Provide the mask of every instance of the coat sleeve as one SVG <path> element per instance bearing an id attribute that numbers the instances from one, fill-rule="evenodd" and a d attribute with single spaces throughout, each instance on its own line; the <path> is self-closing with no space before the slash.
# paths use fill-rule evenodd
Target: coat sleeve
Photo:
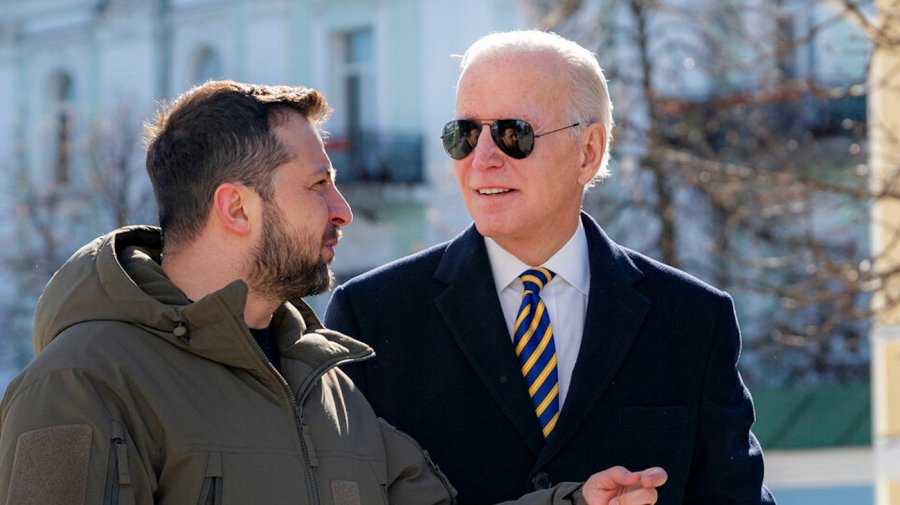
<path id="1" fill-rule="evenodd" d="M 396 505 L 426 505 L 451 504 L 455 503 L 457 492 L 430 457 L 412 437 L 398 430 L 379 417 L 387 458 L 388 495 L 390 503 Z"/>
<path id="2" fill-rule="evenodd" d="M 432 460 L 428 452 L 422 449 L 414 439 L 396 429 L 380 418 L 381 426 L 388 457 L 388 491 L 389 503 L 396 505 L 448 505 L 456 503 L 457 492 L 439 468 Z M 582 484 L 569 482 L 559 484 L 549 489 L 532 492 L 524 495 L 518 499 L 505 502 L 498 505 L 587 505 L 581 491 Z"/>
<path id="3" fill-rule="evenodd" d="M 701 400 L 699 429 L 692 468 L 688 483 L 685 504 L 775 504 L 774 498 L 763 484 L 764 468 L 761 448 L 751 430 L 755 417 L 752 399 L 737 370 L 737 363 L 740 353 L 740 333 L 732 299 L 726 296 L 719 304 L 716 328 L 708 358 Z"/>
<path id="4" fill-rule="evenodd" d="M 26 383 L 28 374 L 10 384 L 0 408 L 0 502 L 9 505 L 64 503 L 72 505 L 109 503 L 114 496 L 120 504 L 152 504 L 153 475 L 142 464 L 131 435 L 109 400 L 99 392 L 104 386 L 95 384 L 81 372 L 74 370 L 60 370 Z"/>
<path id="5" fill-rule="evenodd" d="M 581 493 L 582 483 L 564 482 L 545 490 L 536 491 L 523 495 L 520 499 L 504 502 L 499 505 L 586 505 L 586 501 Z"/>

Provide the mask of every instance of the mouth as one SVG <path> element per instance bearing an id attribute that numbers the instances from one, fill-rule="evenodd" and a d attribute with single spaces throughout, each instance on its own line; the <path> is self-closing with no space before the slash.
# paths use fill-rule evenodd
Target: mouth
<path id="1" fill-rule="evenodd" d="M 512 190 L 505 188 L 483 188 L 477 190 L 480 195 L 493 195 L 506 193 L 512 191 Z"/>
<path id="2" fill-rule="evenodd" d="M 342 233 L 339 229 L 333 228 L 324 235 L 323 239 L 322 248 L 327 251 L 325 260 L 330 262 L 330 261 L 334 256 L 334 247 L 336 247 L 340 240 Z"/>
<path id="3" fill-rule="evenodd" d="M 332 248 L 338 244 L 342 236 L 342 231 L 336 227 L 332 226 L 325 234 L 323 237 L 323 246 L 329 247 L 333 247 Z"/>

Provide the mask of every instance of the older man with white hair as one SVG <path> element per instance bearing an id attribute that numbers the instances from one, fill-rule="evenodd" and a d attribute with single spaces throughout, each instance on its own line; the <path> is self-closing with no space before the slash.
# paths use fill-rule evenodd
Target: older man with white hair
<path id="1" fill-rule="evenodd" d="M 335 290 L 325 324 L 367 342 L 377 353 L 376 359 L 346 368 L 378 414 L 419 439 L 457 487 L 461 503 L 483 505 L 563 481 L 584 479 L 595 469 L 620 464 L 630 468 L 664 467 L 670 479 L 659 491 L 660 504 L 755 504 L 775 502 L 763 484 L 763 455 L 750 429 L 754 419 L 753 404 L 736 368 L 741 338 L 731 297 L 682 272 L 614 243 L 582 208 L 585 188 L 606 175 L 613 117 L 606 81 L 594 55 L 579 45 L 554 34 L 534 30 L 491 34 L 475 42 L 462 58 L 454 119 L 445 124 L 442 137 L 463 199 L 474 223 L 455 239 L 357 277 Z"/>

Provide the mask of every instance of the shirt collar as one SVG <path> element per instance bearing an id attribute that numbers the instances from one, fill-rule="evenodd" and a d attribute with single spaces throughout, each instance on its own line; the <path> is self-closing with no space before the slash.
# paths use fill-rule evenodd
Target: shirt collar
<path id="1" fill-rule="evenodd" d="M 583 225 L 579 219 L 577 228 L 567 243 L 542 265 L 552 271 L 587 297 L 589 292 L 590 274 L 587 240 Z M 504 249 L 491 238 L 484 237 L 486 247 L 496 288 L 499 293 L 512 284 L 523 272 L 531 267 Z"/>

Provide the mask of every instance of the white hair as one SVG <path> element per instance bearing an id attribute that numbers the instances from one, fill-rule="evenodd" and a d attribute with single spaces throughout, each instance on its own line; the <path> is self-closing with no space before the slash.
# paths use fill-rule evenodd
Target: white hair
<path id="1" fill-rule="evenodd" d="M 482 37 L 472 44 L 463 55 L 460 64 L 460 79 L 468 66 L 478 59 L 545 52 L 555 53 L 562 59 L 569 74 L 565 80 L 572 84 L 566 95 L 566 114 L 570 120 L 581 124 L 600 123 L 606 132 L 606 143 L 599 170 L 593 181 L 598 181 L 609 175 L 608 165 L 613 123 L 611 103 L 606 79 L 595 54 L 578 44 L 555 33 L 536 30 L 519 30 L 493 33 Z"/>

